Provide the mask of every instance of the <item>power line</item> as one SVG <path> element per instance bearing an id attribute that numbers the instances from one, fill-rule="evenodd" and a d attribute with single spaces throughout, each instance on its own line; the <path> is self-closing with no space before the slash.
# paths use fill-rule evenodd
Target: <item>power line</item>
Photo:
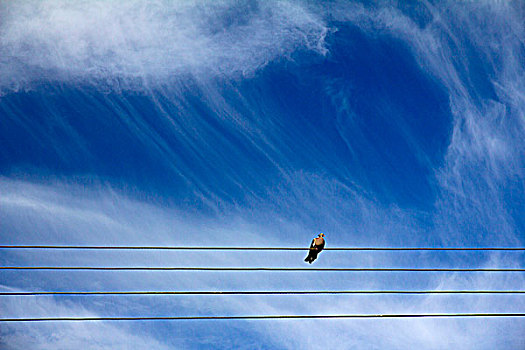
<path id="1" fill-rule="evenodd" d="M 75 266 L 0 266 L 0 270 L 74 270 L 97 271 L 225 271 L 243 271 L 247 272 L 251 271 L 282 272 L 314 272 L 318 271 L 335 272 L 510 272 L 525 272 L 525 268 L 292 268 L 270 267 L 113 267 Z"/>
<path id="2" fill-rule="evenodd" d="M 332 291 L 324 290 L 315 290 L 307 291 L 302 290 L 298 291 L 31 291 L 9 292 L 0 292 L 0 296 L 28 296 L 51 295 L 144 295 L 303 295 L 326 294 L 415 294 L 419 295 L 432 294 L 525 294 L 525 290 L 336 290 Z"/>
<path id="3" fill-rule="evenodd" d="M 182 246 L 94 246 L 72 245 L 0 245 L 0 249 L 57 249 L 102 250 L 240 250 L 263 251 L 305 251 L 310 248 L 294 247 L 221 247 L 199 246 L 186 247 Z M 336 247 L 332 248 L 326 248 L 323 250 L 340 251 L 525 251 L 525 247 Z"/>
<path id="4" fill-rule="evenodd" d="M 327 315 L 259 315 L 237 316 L 179 316 L 131 317 L 53 317 L 31 318 L 0 318 L 0 322 L 65 322 L 108 321 L 171 321 L 194 320 L 257 320 L 280 319 L 361 319 L 365 318 L 369 319 L 376 318 L 466 318 L 513 317 L 525 317 L 525 313 L 431 313 L 429 314 L 349 314 Z"/>

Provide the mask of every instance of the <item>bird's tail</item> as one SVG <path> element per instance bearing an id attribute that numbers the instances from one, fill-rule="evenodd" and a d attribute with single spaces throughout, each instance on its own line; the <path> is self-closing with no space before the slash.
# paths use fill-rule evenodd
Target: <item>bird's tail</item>
<path id="1" fill-rule="evenodd" d="M 309 254 L 305 259 L 304 261 L 310 263 L 310 264 L 316 260 L 316 256 L 311 254 Z"/>

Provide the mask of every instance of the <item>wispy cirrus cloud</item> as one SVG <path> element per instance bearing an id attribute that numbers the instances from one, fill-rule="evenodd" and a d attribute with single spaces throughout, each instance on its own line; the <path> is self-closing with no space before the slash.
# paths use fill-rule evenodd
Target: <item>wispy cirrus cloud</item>
<path id="1" fill-rule="evenodd" d="M 116 1 L 109 3 L 102 1 L 78 1 L 72 2 L 54 0 L 42 2 L 34 1 L 3 2 L 0 8 L 1 26 L 0 52 L 2 52 L 0 88 L 5 91 L 28 88 L 32 83 L 47 80 L 61 82 L 89 81 L 112 88 L 133 87 L 141 88 L 156 81 L 202 72 L 214 75 L 251 74 L 258 68 L 277 58 L 289 55 L 298 49 L 312 50 L 321 54 L 325 53 L 324 38 L 328 30 L 321 18 L 298 3 L 284 1 L 243 1 L 234 3 L 227 1 L 188 1 L 182 2 L 158 1 Z"/>
<path id="2" fill-rule="evenodd" d="M 497 3 L 488 1 L 459 3 L 451 1 L 435 5 L 428 2 L 411 5 L 395 7 L 386 4 L 370 7 L 353 4 L 334 6 L 331 10 L 336 19 L 354 24 L 369 35 L 393 36 L 410 48 L 422 71 L 440 83 L 448 95 L 450 111 L 454 117 L 450 140 L 442 166 L 434 170 L 435 180 L 440 192 L 440 198 L 436 204 L 436 214 L 435 221 L 442 233 L 440 238 L 451 244 L 464 238 L 463 234 L 467 231 L 470 242 L 499 242 L 503 244 L 515 244 L 524 238 L 520 233 L 525 226 L 521 217 L 511 206 L 524 207 L 513 198 L 524 196 L 525 190 L 519 180 L 525 177 L 522 165 L 525 161 L 525 153 L 523 113 L 524 69 L 518 62 L 522 61 L 523 49 L 523 27 L 520 16 L 523 12 L 522 6 L 512 3 Z"/>
<path id="3" fill-rule="evenodd" d="M 9 350 L 29 348 L 34 349 L 65 349 L 80 348 L 103 349 L 121 349 L 135 347 L 158 349 L 169 349 L 174 345 L 181 347 L 185 344 L 185 339 L 171 339 L 171 346 L 142 331 L 132 325 L 121 325 L 97 322 L 93 323 L 79 323 L 69 322 L 63 323 L 46 322 L 38 324 L 30 323 L 21 323 L 0 328 L 0 346 L 4 349 Z M 53 314 L 58 316 L 91 317 L 97 317 L 97 314 L 74 302 L 59 302 L 51 298 L 18 298 L 14 297 L 8 302 L 2 302 L 2 315 L 17 314 L 31 315 L 36 317 Z"/>
<path id="4" fill-rule="evenodd" d="M 271 231 L 278 230 L 288 238 L 277 242 L 296 247 L 306 228 L 296 224 L 287 226 L 285 222 L 254 223 L 234 216 L 232 220 L 201 220 L 169 208 L 164 208 L 132 199 L 106 188 L 90 189 L 73 185 L 40 185 L 3 179 L 1 186 L 3 195 L 0 201 L 1 231 L 19 232 L 19 237 L 11 237 L 12 243 L 37 242 L 90 244 L 205 245 L 245 245 L 268 246 L 275 236 Z M 45 316 L 226 315 L 377 313 L 478 312 L 509 312 L 519 304 L 519 296 L 315 296 L 221 296 L 176 298 L 172 297 L 139 297 L 70 298 L 51 300 L 44 297 L 1 299 L 9 317 Z M 322 275 L 229 273 L 94 273 L 8 273 L 4 271 L 5 281 L 9 280 L 10 289 L 37 290 L 227 290 L 360 289 L 518 289 L 524 280 L 511 276 L 474 277 L 460 274 L 449 276 L 340 275 L 327 273 Z M 342 320 L 258 322 L 236 323 L 236 329 L 247 337 L 269 336 L 275 346 L 288 348 L 307 347 L 322 341 L 328 348 L 339 348 L 341 344 L 397 348 L 405 345 L 422 346 L 430 343 L 437 347 L 459 344 L 467 348 L 476 348 L 482 344 L 495 346 L 519 344 L 519 321 L 513 320 Z M 24 252 L 3 253 L 2 260 L 11 264 L 29 265 L 146 266 L 245 266 L 248 260 L 251 266 L 302 266 L 303 252 L 284 254 L 272 252 L 257 254 L 246 252 L 164 252 L 70 252 L 30 253 Z M 162 325 L 161 335 L 170 332 L 176 339 L 156 339 L 151 336 L 153 324 L 142 324 L 137 334 L 133 324 L 120 323 L 76 325 L 44 325 L 31 329 L 29 337 L 21 339 L 19 332 L 28 332 L 26 326 L 7 327 L 1 338 L 15 350 L 23 345 L 67 347 L 68 345 L 93 343 L 96 348 L 124 347 L 131 342 L 161 349 L 167 346 L 194 348 L 205 346 L 206 339 L 193 342 L 182 329 L 203 332 L 197 324 L 190 325 L 173 322 Z M 323 253 L 316 264 L 320 267 L 343 266 L 421 266 L 422 257 L 431 265 L 441 262 L 422 255 L 344 254 L 329 251 Z M 517 262 L 511 257 L 484 254 L 484 267 L 512 266 Z M 382 215 L 371 212 L 368 219 L 377 224 L 369 230 L 380 235 L 382 230 L 392 233 L 392 226 L 378 224 Z M 445 261 L 447 266 L 480 261 L 479 257 L 448 256 Z M 505 324 L 510 329 L 508 344 L 498 336 Z M 353 245 L 338 238 L 334 233 L 329 245 Z M 229 324 L 218 324 L 208 330 L 211 336 Z M 70 340 L 68 332 L 90 333 Z M 309 331 L 314 327 L 322 327 L 322 334 L 315 336 Z M 46 332 L 57 337 L 40 337 Z M 398 217 L 398 226 L 403 224 L 403 217 Z M 233 344 L 225 342 L 223 349 Z"/>

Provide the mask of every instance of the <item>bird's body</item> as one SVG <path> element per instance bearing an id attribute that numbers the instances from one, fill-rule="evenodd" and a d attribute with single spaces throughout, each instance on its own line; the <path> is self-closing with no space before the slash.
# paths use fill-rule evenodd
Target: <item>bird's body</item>
<path id="1" fill-rule="evenodd" d="M 324 234 L 320 233 L 317 237 L 313 239 L 309 249 L 309 253 L 307 257 L 306 257 L 304 261 L 310 263 L 310 264 L 316 260 L 319 253 L 323 250 L 325 245 Z"/>

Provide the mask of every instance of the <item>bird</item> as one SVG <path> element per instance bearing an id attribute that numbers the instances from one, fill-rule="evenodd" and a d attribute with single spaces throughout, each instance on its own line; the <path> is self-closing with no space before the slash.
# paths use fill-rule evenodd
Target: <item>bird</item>
<path id="1" fill-rule="evenodd" d="M 318 236 L 313 239 L 309 249 L 309 253 L 307 257 L 306 257 L 304 261 L 310 263 L 310 264 L 316 260 L 319 253 L 323 250 L 325 245 L 324 234 L 321 232 Z"/>

